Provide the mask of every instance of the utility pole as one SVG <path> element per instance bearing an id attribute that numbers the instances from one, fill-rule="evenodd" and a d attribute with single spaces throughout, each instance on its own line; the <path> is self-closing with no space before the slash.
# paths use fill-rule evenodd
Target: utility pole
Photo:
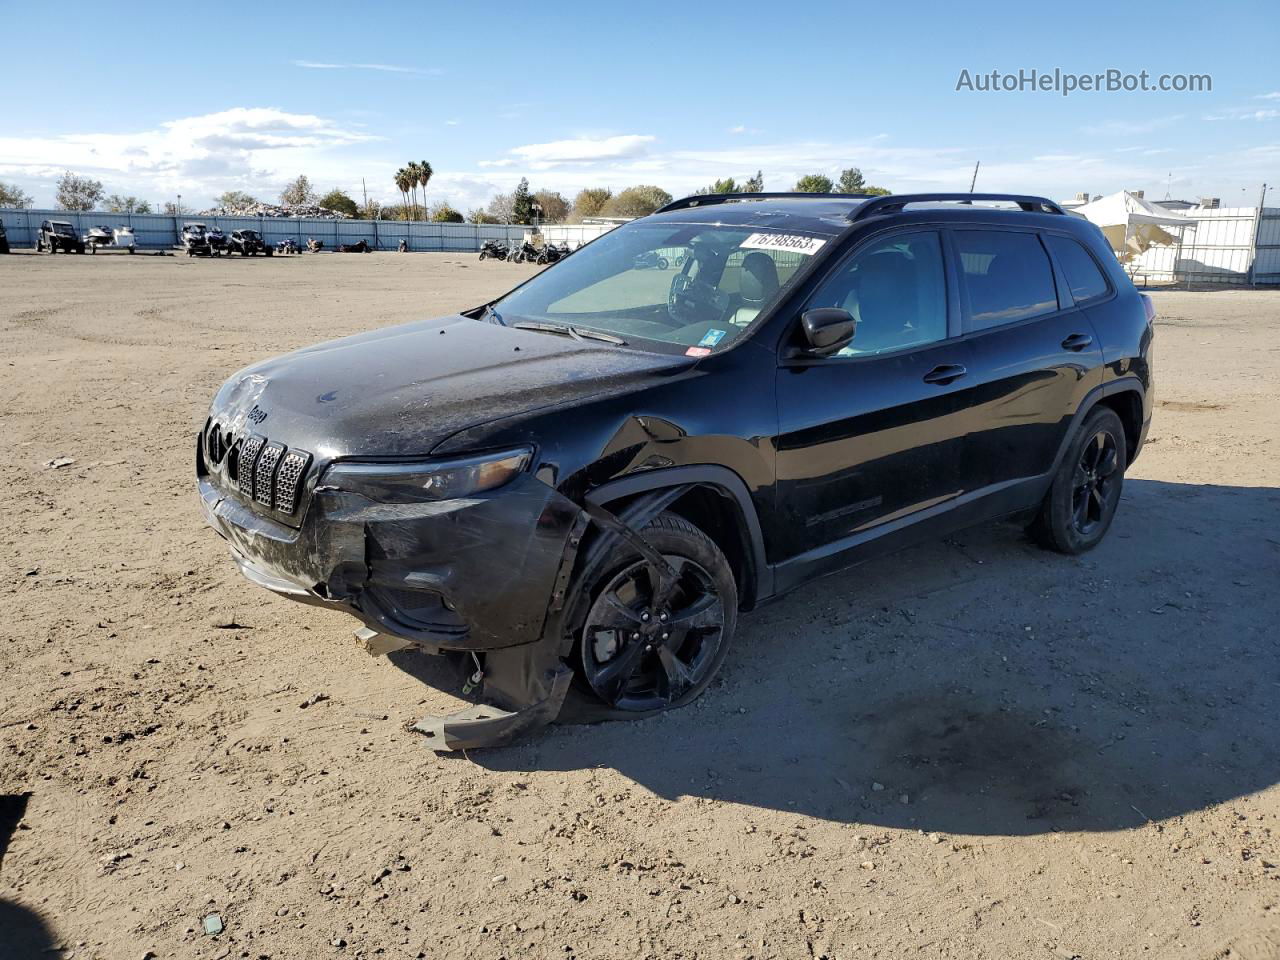
<path id="1" fill-rule="evenodd" d="M 1251 249 L 1251 258 L 1249 270 L 1249 282 L 1252 287 L 1257 285 L 1257 266 L 1258 248 L 1265 205 L 1265 199 L 1268 188 L 1267 183 L 1262 183 L 1256 214 Z"/>
<path id="2" fill-rule="evenodd" d="M 367 187 L 364 176 L 362 179 L 362 189 L 364 204 L 364 210 L 367 211 L 368 209 L 368 200 Z"/>
<path id="3" fill-rule="evenodd" d="M 970 185 L 969 192 L 971 195 L 974 191 L 977 177 L 980 165 L 980 161 L 975 162 L 975 166 Z"/>

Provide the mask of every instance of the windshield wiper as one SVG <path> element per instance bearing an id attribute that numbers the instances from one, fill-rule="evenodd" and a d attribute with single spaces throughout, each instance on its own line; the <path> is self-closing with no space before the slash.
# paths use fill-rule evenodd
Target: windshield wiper
<path id="1" fill-rule="evenodd" d="M 566 335 L 578 340 L 591 339 L 605 342 L 621 346 L 627 345 L 627 341 L 614 335 L 588 328 L 581 328 L 570 325 L 536 321 L 522 321 L 511 325 L 515 329 L 529 330 Z"/>
<path id="2" fill-rule="evenodd" d="M 486 304 L 483 309 L 482 318 L 500 325 L 505 325 L 501 316 L 492 304 Z"/>

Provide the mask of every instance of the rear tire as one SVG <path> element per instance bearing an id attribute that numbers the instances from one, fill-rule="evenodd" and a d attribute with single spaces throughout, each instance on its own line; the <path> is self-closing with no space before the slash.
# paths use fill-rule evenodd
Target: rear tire
<path id="1" fill-rule="evenodd" d="M 738 593 L 732 570 L 722 551 L 705 533 L 680 516 L 664 512 L 639 534 L 677 570 L 677 579 L 667 598 L 656 595 L 660 580 L 644 557 L 624 540 L 618 542 L 592 582 L 578 585 L 577 623 L 573 624 L 582 681 L 604 704 L 625 713 L 646 714 L 684 705 L 697 698 L 716 677 L 729 651 L 736 624 Z"/>
<path id="2" fill-rule="evenodd" d="M 1124 472 L 1127 467 L 1127 451 L 1125 431 L 1119 416 L 1108 407 L 1097 407 L 1088 414 L 1071 441 L 1038 514 L 1027 529 L 1030 535 L 1045 548 L 1070 555 L 1086 552 L 1102 541 L 1112 522 L 1122 494 Z"/>

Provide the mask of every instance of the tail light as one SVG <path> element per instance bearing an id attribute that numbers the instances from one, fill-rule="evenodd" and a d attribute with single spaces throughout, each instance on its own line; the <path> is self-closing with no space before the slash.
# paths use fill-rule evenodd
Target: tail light
<path id="1" fill-rule="evenodd" d="M 1152 298 L 1147 294 L 1140 294 L 1148 323 L 1152 323 L 1156 317 L 1156 310 Z"/>

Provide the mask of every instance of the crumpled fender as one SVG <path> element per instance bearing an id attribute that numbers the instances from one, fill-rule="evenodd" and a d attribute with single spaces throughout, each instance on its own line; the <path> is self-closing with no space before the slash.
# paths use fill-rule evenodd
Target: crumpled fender
<path id="1" fill-rule="evenodd" d="M 634 501 L 617 516 L 597 504 L 588 503 L 570 536 L 556 584 L 541 642 L 485 653 L 482 694 L 486 704 L 474 705 L 449 715 L 424 717 L 410 728 L 430 738 L 432 748 L 442 752 L 505 745 L 558 719 L 569 695 L 574 671 L 564 660 L 572 651 L 573 638 L 569 628 L 590 598 L 569 589 L 570 582 L 591 583 L 619 538 L 625 540 L 659 567 L 667 563 L 638 533 L 691 486 L 683 485 L 657 491 Z M 577 719 L 597 720 L 636 716 L 630 713 L 602 707 L 591 711 L 574 710 Z M 579 561 L 579 545 L 588 522 L 595 523 L 602 531 Z"/>

